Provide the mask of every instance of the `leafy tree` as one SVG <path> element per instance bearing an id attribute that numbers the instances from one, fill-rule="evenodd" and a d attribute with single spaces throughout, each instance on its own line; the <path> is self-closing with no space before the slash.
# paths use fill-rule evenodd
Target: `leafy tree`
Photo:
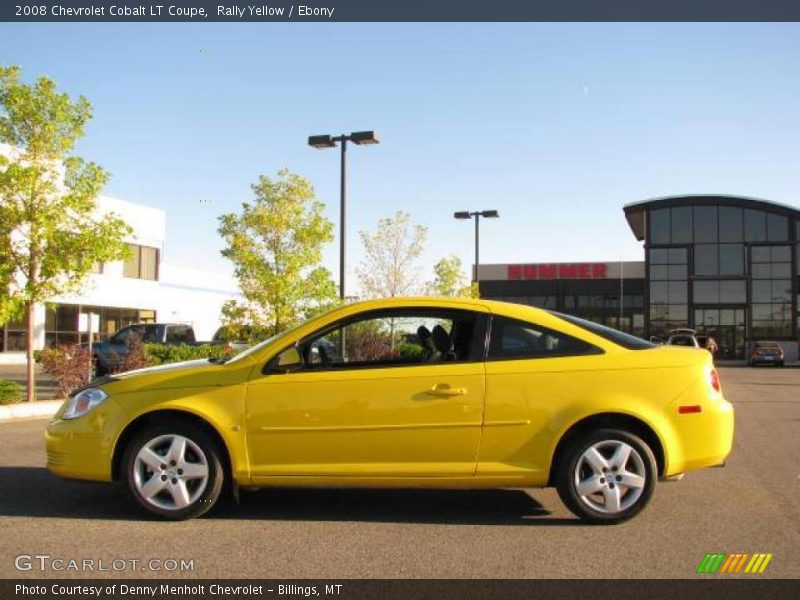
<path id="1" fill-rule="evenodd" d="M 94 263 L 123 259 L 128 254 L 123 239 L 132 230 L 115 215 L 100 216 L 96 209 L 96 199 L 109 176 L 100 166 L 72 155 L 76 140 L 83 136 L 85 126 L 92 114 L 90 102 L 82 96 L 73 103 L 67 94 L 58 92 L 53 81 L 43 76 L 30 86 L 20 81 L 20 69 L 16 67 L 0 67 L 0 142 L 11 147 L 5 156 L 0 156 L 0 266 L 0 321 L 27 314 L 27 400 L 34 399 L 34 311 L 36 306 L 47 302 L 57 295 L 80 290 Z"/>
<path id="2" fill-rule="evenodd" d="M 241 214 L 230 213 L 221 216 L 218 231 L 228 245 L 221 253 L 233 262 L 244 299 L 230 302 L 223 308 L 223 321 L 228 326 L 261 329 L 267 335 L 274 335 L 293 325 L 320 306 L 332 304 L 336 297 L 335 285 L 328 270 L 320 266 L 323 245 L 333 240 L 333 224 L 323 216 L 323 204 L 316 199 L 312 185 L 305 179 L 285 169 L 274 179 L 262 175 L 257 183 L 251 186 L 255 197 L 253 202 L 243 202 Z"/>
<path id="3" fill-rule="evenodd" d="M 365 258 L 358 271 L 362 294 L 365 298 L 377 298 L 410 295 L 419 292 L 421 288 L 418 277 L 417 260 L 422 253 L 427 236 L 427 228 L 421 225 L 410 226 L 410 214 L 398 210 L 394 217 L 381 219 L 374 233 L 360 232 L 361 239 L 365 250 Z"/>
<path id="4" fill-rule="evenodd" d="M 467 283 L 467 278 L 463 271 L 463 264 L 460 258 L 455 255 L 441 259 L 434 267 L 435 279 L 428 284 L 428 294 L 436 296 L 468 298 L 477 296 L 474 283 L 471 285 Z"/>

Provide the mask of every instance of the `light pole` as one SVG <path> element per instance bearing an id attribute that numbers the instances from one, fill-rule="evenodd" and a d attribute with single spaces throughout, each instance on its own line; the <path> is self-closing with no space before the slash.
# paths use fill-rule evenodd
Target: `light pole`
<path id="1" fill-rule="evenodd" d="M 340 300 L 345 301 L 345 283 L 346 263 L 345 254 L 346 232 L 346 150 L 348 141 L 352 142 L 357 145 L 370 145 L 379 143 L 378 137 L 374 131 L 353 132 L 348 135 L 343 134 L 339 136 L 321 135 L 309 136 L 308 144 L 317 149 L 334 148 L 339 142 L 341 150 L 340 200 Z"/>
<path id="2" fill-rule="evenodd" d="M 475 221 L 475 250 L 474 273 L 473 282 L 479 284 L 478 276 L 479 260 L 479 221 L 481 217 L 488 218 L 498 218 L 499 214 L 497 210 L 484 210 L 482 211 L 476 211 L 472 212 L 468 211 L 460 211 L 454 213 L 454 218 L 459 219 L 466 220 L 474 217 Z"/>

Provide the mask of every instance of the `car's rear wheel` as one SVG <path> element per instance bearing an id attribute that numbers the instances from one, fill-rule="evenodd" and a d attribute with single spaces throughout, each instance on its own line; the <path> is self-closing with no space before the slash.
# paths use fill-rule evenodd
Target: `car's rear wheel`
<path id="1" fill-rule="evenodd" d="M 598 524 L 613 524 L 622 522 L 638 514 L 648 503 L 653 493 L 657 477 L 657 465 L 652 451 L 642 439 L 625 431 L 613 429 L 601 429 L 576 439 L 565 450 L 558 463 L 557 490 L 563 502 L 575 515 L 588 522 Z"/>
<path id="2" fill-rule="evenodd" d="M 220 497 L 225 479 L 225 472 L 218 443 L 202 428 L 192 423 L 171 422 L 149 426 L 134 437 L 127 447 L 123 457 L 124 480 L 129 495 L 135 503 L 159 518 L 171 520 L 182 520 L 201 516 L 213 507 Z"/>

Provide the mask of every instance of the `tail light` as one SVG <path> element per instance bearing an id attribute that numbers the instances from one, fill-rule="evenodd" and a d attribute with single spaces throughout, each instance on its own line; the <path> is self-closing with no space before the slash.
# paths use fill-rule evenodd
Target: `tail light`
<path id="1" fill-rule="evenodd" d="M 716 369 L 712 368 L 709 372 L 709 382 L 711 386 L 717 393 L 721 392 L 720 380 Z"/>

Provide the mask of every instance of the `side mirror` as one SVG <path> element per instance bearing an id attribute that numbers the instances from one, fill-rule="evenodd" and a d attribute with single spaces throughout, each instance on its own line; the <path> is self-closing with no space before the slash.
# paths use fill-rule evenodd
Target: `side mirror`
<path id="1" fill-rule="evenodd" d="M 265 371 L 268 374 L 284 374 L 299 370 L 302 366 L 302 359 L 299 351 L 295 345 L 285 350 L 270 360 Z"/>

